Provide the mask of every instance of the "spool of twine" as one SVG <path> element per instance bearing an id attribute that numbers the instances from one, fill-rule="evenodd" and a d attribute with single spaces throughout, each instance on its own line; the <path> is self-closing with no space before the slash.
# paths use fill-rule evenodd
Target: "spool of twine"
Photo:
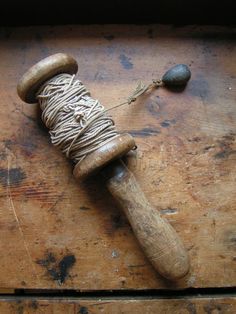
<path id="1" fill-rule="evenodd" d="M 161 86 L 163 81 L 157 80 L 146 86 L 140 83 L 132 94 L 124 102 L 106 109 L 99 101 L 92 98 L 89 92 L 80 80 L 76 79 L 74 75 L 67 74 L 63 73 L 56 76 L 44 83 L 38 92 L 37 97 L 42 113 L 42 119 L 50 131 L 51 140 L 54 145 L 60 148 L 63 153 L 77 163 L 83 160 L 89 154 L 113 139 L 118 135 L 114 122 L 108 111 L 133 102 L 140 96 L 151 88 Z"/>

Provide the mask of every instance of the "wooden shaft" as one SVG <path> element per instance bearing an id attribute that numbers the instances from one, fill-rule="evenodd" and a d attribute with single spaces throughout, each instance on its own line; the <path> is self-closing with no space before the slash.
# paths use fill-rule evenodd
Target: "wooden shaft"
<path id="1" fill-rule="evenodd" d="M 190 267 L 188 255 L 183 245 L 176 232 L 168 222 L 160 216 L 157 210 L 152 207 L 146 198 L 134 176 L 127 168 L 122 161 L 119 160 L 112 163 L 102 170 L 102 174 L 106 179 L 106 184 L 108 189 L 124 211 L 131 225 L 134 232 L 147 256 L 156 270 L 163 276 L 171 280 L 174 280 L 182 277 L 188 273 Z"/>

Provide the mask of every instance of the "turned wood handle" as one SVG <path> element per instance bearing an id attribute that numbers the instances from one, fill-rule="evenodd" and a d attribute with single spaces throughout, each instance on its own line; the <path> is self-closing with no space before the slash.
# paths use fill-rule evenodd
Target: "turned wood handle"
<path id="1" fill-rule="evenodd" d="M 126 214 L 135 234 L 147 256 L 156 270 L 163 276 L 171 280 L 183 277 L 189 271 L 189 260 L 188 255 L 179 237 L 174 229 L 166 220 L 161 217 L 157 210 L 152 207 L 146 198 L 135 178 L 122 161 L 119 160 L 110 164 L 102 171 L 103 175 L 106 179 L 107 188 L 118 202 Z"/>

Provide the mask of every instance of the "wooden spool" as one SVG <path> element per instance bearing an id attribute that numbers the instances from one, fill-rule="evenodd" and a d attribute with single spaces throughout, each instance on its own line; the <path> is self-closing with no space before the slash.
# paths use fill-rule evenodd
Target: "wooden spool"
<path id="1" fill-rule="evenodd" d="M 190 267 L 188 255 L 181 241 L 176 232 L 168 222 L 159 215 L 158 211 L 151 206 L 143 193 L 134 176 L 119 158 L 123 156 L 136 145 L 132 136 L 128 134 L 121 134 L 95 151 L 91 153 L 79 163 L 75 167 L 73 173 L 76 178 L 80 180 L 101 170 L 102 175 L 105 179 L 106 185 L 108 189 L 124 211 L 141 246 L 155 269 L 163 276 L 171 280 L 175 280 L 186 275 Z M 23 101 L 30 103 L 36 103 L 36 94 L 40 86 L 45 82 L 54 76 L 60 73 L 76 74 L 78 67 L 77 62 L 71 57 L 65 54 L 59 53 L 42 60 L 29 69 L 22 77 L 18 84 L 17 88 L 18 94 Z"/>

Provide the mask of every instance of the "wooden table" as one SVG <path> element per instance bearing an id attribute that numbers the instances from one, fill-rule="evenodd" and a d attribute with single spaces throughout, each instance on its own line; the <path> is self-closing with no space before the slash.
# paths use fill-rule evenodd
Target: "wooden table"
<path id="1" fill-rule="evenodd" d="M 212 295 L 200 297 L 193 293 L 204 293 L 209 288 L 225 288 L 228 294 L 236 284 L 236 213 L 236 161 L 236 107 L 235 102 L 236 57 L 233 28 L 221 27 L 180 27 L 151 25 L 147 26 L 60 26 L 13 28 L 0 29 L 0 94 L 1 98 L 0 167 L 0 251 L 0 287 L 2 295 L 0 302 L 0 313 L 232 313 L 236 312 L 236 298 L 232 295 Z M 72 166 L 58 150 L 50 144 L 48 132 L 39 121 L 40 113 L 36 105 L 24 104 L 16 95 L 16 86 L 19 78 L 29 67 L 39 60 L 55 52 L 66 52 L 75 57 L 79 64 L 78 77 L 85 83 L 94 98 L 98 98 L 106 107 L 125 100 L 140 79 L 145 83 L 160 77 L 172 64 L 183 63 L 188 64 L 192 72 L 192 79 L 184 90 L 169 90 L 160 88 L 142 97 L 135 103 L 112 112 L 118 130 L 130 132 L 136 139 L 138 150 L 126 158 L 127 164 L 137 177 L 148 199 L 174 227 L 182 238 L 191 258 L 191 270 L 188 276 L 176 283 L 167 282 L 157 275 L 143 254 L 125 218 L 98 178 L 93 178 L 82 184 L 76 183 L 72 175 Z M 193 288 L 190 295 L 179 296 L 179 289 Z M 52 290 L 51 295 L 41 295 L 45 288 Z M 176 295 L 167 293 L 176 289 Z M 110 289 L 118 292 L 106 294 Z M 157 294 L 161 291 L 165 298 Z"/>

